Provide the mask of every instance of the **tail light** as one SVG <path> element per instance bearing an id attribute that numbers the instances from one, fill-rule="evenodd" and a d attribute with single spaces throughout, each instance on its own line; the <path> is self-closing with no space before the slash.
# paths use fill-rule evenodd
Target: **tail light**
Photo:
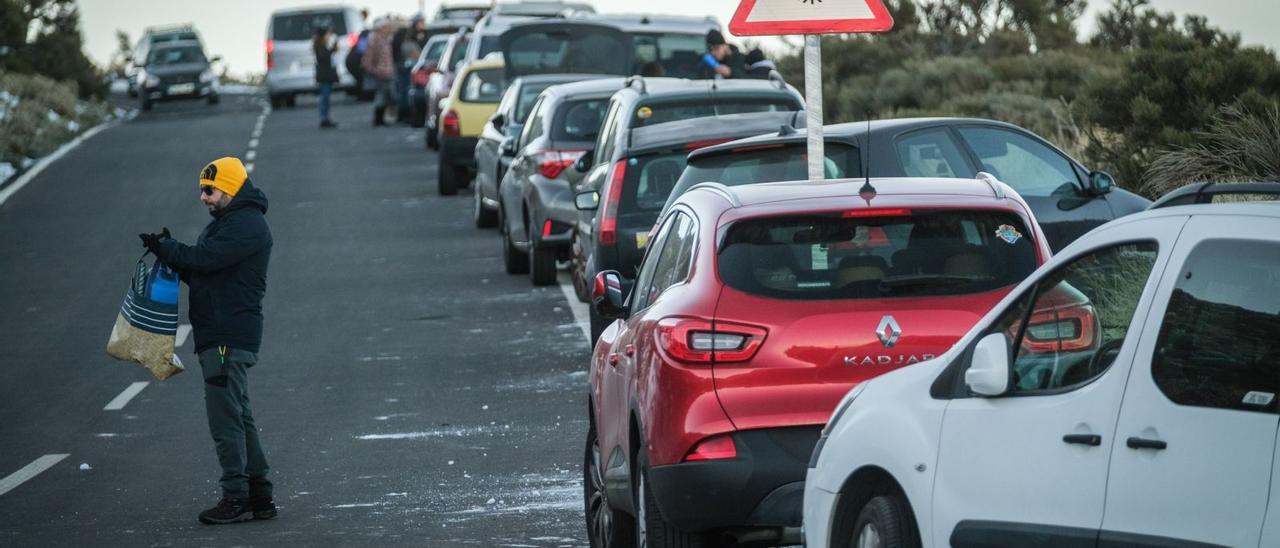
<path id="1" fill-rule="evenodd" d="M 1023 345 L 1029 352 L 1042 353 L 1079 351 L 1091 349 L 1095 345 L 1096 319 L 1090 307 L 1056 308 L 1038 311 L 1032 315 L 1025 331 Z"/>
<path id="2" fill-rule="evenodd" d="M 359 34 L 356 32 L 351 32 L 347 34 L 348 44 L 349 48 L 355 48 L 359 41 Z"/>
<path id="3" fill-rule="evenodd" d="M 273 55 L 274 49 L 274 40 L 268 39 L 265 43 L 266 61 L 268 71 L 274 67 Z"/>
<path id="4" fill-rule="evenodd" d="M 729 138 L 717 138 L 715 139 L 710 139 L 691 142 L 685 144 L 683 149 L 690 152 L 703 148 L 728 142 L 734 139 Z"/>
<path id="5" fill-rule="evenodd" d="M 617 241 L 617 219 L 618 209 L 621 197 L 626 168 L 626 159 L 617 161 L 614 166 L 612 176 L 608 184 L 608 193 L 600 211 L 601 219 L 600 225 L 599 242 L 603 245 L 615 245 Z"/>
<path id="6" fill-rule="evenodd" d="M 543 176 L 549 179 L 553 179 L 559 176 L 566 169 L 574 164 L 586 152 L 582 150 L 549 150 L 540 152 L 531 155 L 531 160 L 537 165 L 540 172 Z"/>
<path id="7" fill-rule="evenodd" d="M 460 137 L 461 135 L 460 120 L 456 110 L 450 109 L 444 116 L 441 124 L 443 136 Z"/>
<path id="8" fill-rule="evenodd" d="M 677 360 L 692 364 L 730 363 L 748 361 L 756 354 L 767 334 L 767 330 L 761 327 L 722 321 L 712 322 L 695 318 L 669 317 L 658 322 L 655 336 L 659 347 L 668 355 Z"/>
<path id="9" fill-rule="evenodd" d="M 911 215 L 911 209 L 903 208 L 878 208 L 874 209 L 869 209 L 847 210 L 842 213 L 842 218 L 856 218 L 873 217 L 896 216 L 907 216 Z"/>
<path id="10" fill-rule="evenodd" d="M 736 458 L 736 446 L 731 436 L 727 434 L 722 434 L 706 438 L 693 447 L 685 457 L 684 462 L 692 461 Z"/>

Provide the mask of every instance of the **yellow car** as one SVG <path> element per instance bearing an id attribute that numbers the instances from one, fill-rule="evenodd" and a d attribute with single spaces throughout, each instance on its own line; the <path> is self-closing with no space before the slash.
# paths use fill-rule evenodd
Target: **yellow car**
<path id="1" fill-rule="evenodd" d="M 455 195 L 460 187 L 468 186 L 475 170 L 474 151 L 480 134 L 489 117 L 495 112 L 506 87 L 504 64 L 501 58 L 486 58 L 468 64 L 460 69 L 450 93 L 443 106 L 439 126 L 438 190 L 441 195 Z"/>

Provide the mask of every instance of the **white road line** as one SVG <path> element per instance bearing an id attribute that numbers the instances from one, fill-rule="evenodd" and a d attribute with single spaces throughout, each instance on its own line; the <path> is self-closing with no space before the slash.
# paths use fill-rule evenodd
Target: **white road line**
<path id="1" fill-rule="evenodd" d="M 105 406 L 103 410 L 110 411 L 115 411 L 122 410 L 129 402 L 134 397 L 150 384 L 148 381 L 141 381 L 139 382 L 134 382 Z"/>
<path id="2" fill-rule="evenodd" d="M 259 139 L 255 138 L 249 141 L 249 148 L 255 148 L 257 147 L 259 143 Z"/>
<path id="3" fill-rule="evenodd" d="M 250 150 L 246 152 L 245 156 L 245 160 L 251 161 L 255 159 L 256 155 L 256 151 L 254 150 Z"/>
<path id="4" fill-rule="evenodd" d="M 175 348 L 183 346 L 191 332 L 192 328 L 191 324 L 181 324 L 177 329 L 175 343 Z"/>
<path id="5" fill-rule="evenodd" d="M 261 127 L 257 127 L 252 133 L 251 138 L 256 139 L 260 138 L 262 131 Z"/>
<path id="6" fill-rule="evenodd" d="M 71 141 L 63 145 L 51 154 L 39 160 L 30 168 L 0 192 L 0 205 L 34 179 L 46 168 L 80 145 L 81 143 L 102 131 L 119 123 L 119 119 L 101 124 L 88 130 Z"/>
<path id="7" fill-rule="evenodd" d="M 246 173 L 252 173 L 254 169 L 254 164 L 252 162 L 245 164 Z"/>
<path id="8" fill-rule="evenodd" d="M 590 343 L 590 335 L 589 312 L 586 304 L 579 301 L 572 283 L 572 278 L 561 275 L 558 284 L 565 296 L 570 310 L 577 324 L 583 332 L 584 336 Z"/>
<path id="9" fill-rule="evenodd" d="M 40 457 L 26 466 L 0 480 L 0 495 L 3 495 L 13 489 L 51 467 L 69 456 L 69 454 L 48 454 Z"/>

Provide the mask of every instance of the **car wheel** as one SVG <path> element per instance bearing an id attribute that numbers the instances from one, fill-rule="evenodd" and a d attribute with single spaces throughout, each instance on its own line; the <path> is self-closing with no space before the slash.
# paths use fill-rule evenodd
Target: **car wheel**
<path id="1" fill-rule="evenodd" d="M 711 544 L 706 534 L 685 532 L 677 528 L 665 519 L 657 505 L 647 480 L 647 458 L 643 455 L 638 459 L 636 476 L 636 538 L 635 547 L 640 548 L 708 548 Z"/>
<path id="2" fill-rule="evenodd" d="M 855 522 L 850 546 L 857 548 L 916 548 L 921 544 L 916 540 L 906 501 L 902 497 L 895 495 L 881 495 L 871 499 L 861 509 Z"/>
<path id="3" fill-rule="evenodd" d="M 584 506 L 589 543 L 592 548 L 628 548 L 635 545 L 635 519 L 627 513 L 613 508 L 604 489 L 603 460 L 594 423 L 589 427 L 583 464 L 584 476 Z"/>
<path id="4" fill-rule="evenodd" d="M 433 128 L 428 124 L 426 128 L 426 145 L 429 150 L 439 150 L 438 135 L 434 128 Z"/>
<path id="5" fill-rule="evenodd" d="M 491 228 L 497 225 L 497 212 L 493 210 L 488 209 L 484 206 L 479 185 L 475 185 L 473 196 L 473 216 L 476 228 Z"/>
<path id="6" fill-rule="evenodd" d="M 457 171 L 452 164 L 443 158 L 438 161 L 438 173 L 437 177 L 438 187 L 438 193 L 443 196 L 457 195 L 458 185 L 456 179 L 456 175 Z"/>
<path id="7" fill-rule="evenodd" d="M 276 94 L 270 94 L 269 99 L 271 108 L 275 109 L 279 109 L 283 106 L 283 102 L 280 95 Z"/>
<path id="8" fill-rule="evenodd" d="M 554 247 L 544 246 L 536 246 L 532 239 L 533 227 L 530 227 L 530 233 L 529 271 L 532 284 L 536 286 L 544 286 L 553 284 L 556 280 L 556 251 Z"/>
<path id="9" fill-rule="evenodd" d="M 575 230 L 570 249 L 571 275 L 576 296 L 578 300 L 584 303 L 590 303 L 590 287 L 586 279 L 585 273 L 586 269 L 586 256 L 579 239 Z"/>
<path id="10" fill-rule="evenodd" d="M 296 105 L 296 94 L 289 94 L 284 97 L 283 101 L 285 106 L 289 108 L 294 108 Z"/>
<path id="11" fill-rule="evenodd" d="M 529 258 L 527 254 L 514 247 L 505 223 L 500 221 L 499 228 L 501 235 L 503 250 L 502 255 L 505 271 L 509 274 L 520 274 L 527 273 L 529 269 Z"/>

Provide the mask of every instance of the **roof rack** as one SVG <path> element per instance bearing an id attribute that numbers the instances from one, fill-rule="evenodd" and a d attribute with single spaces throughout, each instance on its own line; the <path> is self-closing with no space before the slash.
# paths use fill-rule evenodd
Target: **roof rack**
<path id="1" fill-rule="evenodd" d="M 991 189 L 996 198 L 1002 199 L 1006 197 L 1002 187 L 1002 183 L 993 175 L 987 172 L 979 172 L 975 175 L 975 179 L 985 182 Z"/>
<path id="2" fill-rule="evenodd" d="M 703 182 L 692 186 L 687 192 L 699 189 L 705 189 L 709 191 L 720 195 L 726 199 L 730 203 L 732 207 L 737 208 L 743 206 L 737 195 L 727 186 L 721 183 L 715 182 Z"/>
<path id="3" fill-rule="evenodd" d="M 1280 182 L 1215 183 L 1211 182 L 1189 184 L 1174 190 L 1164 195 L 1149 206 L 1147 210 L 1151 210 L 1181 205 L 1206 204 L 1213 202 L 1213 197 L 1218 195 L 1247 194 L 1260 194 L 1276 196 L 1280 200 Z"/>
<path id="4" fill-rule="evenodd" d="M 639 93 L 642 95 L 647 95 L 647 85 L 643 77 L 639 75 L 631 75 L 625 80 L 624 87 L 629 88 L 635 83 L 639 83 Z"/>
<path id="5" fill-rule="evenodd" d="M 770 70 L 768 76 L 768 80 L 774 83 L 778 89 L 782 90 L 786 90 L 787 83 L 781 74 L 776 70 Z"/>

